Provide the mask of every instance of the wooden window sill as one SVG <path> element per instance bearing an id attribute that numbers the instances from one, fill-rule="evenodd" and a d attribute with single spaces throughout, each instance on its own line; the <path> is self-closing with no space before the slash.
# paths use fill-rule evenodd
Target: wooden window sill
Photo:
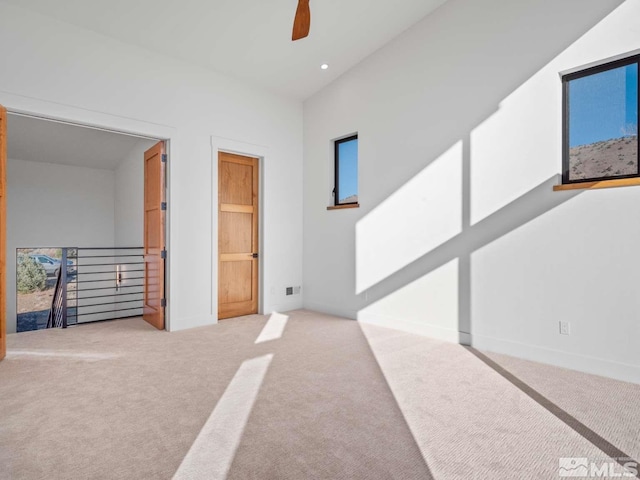
<path id="1" fill-rule="evenodd" d="M 327 210 L 335 210 L 344 209 L 355 208 L 359 208 L 359 203 L 354 203 L 352 204 L 336 205 L 327 207 Z"/>
<path id="2" fill-rule="evenodd" d="M 582 189 L 595 189 L 610 188 L 628 186 L 640 185 L 640 177 L 633 177 L 635 178 L 615 179 L 575 183 L 568 184 L 556 185 L 553 188 L 554 191 L 562 191 Z"/>

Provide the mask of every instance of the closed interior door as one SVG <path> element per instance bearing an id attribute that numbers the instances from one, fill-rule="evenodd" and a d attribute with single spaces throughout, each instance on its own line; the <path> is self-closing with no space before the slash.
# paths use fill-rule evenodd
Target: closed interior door
<path id="1" fill-rule="evenodd" d="M 165 282 L 165 186 L 165 169 L 164 142 L 160 142 L 144 153 L 144 261 L 145 273 L 143 319 L 158 329 L 164 329 L 165 323 L 165 302 L 164 298 Z"/>
<path id="2" fill-rule="evenodd" d="M 218 243 L 218 317 L 221 319 L 256 313 L 258 312 L 258 248 L 259 243 L 258 228 L 258 159 L 229 153 L 219 152 L 218 166 L 219 180 Z"/>
<path id="3" fill-rule="evenodd" d="M 7 135 L 6 137 L 7 129 L 6 125 L 7 119 L 7 113 L 5 108 L 0 105 L 0 361 L 6 356 L 6 257 L 6 167 L 7 159 L 6 155 Z"/>

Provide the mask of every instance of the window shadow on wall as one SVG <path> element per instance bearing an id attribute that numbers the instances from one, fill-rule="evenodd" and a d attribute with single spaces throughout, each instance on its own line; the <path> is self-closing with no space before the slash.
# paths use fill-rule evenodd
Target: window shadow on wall
<path id="1" fill-rule="evenodd" d="M 435 327 L 456 333 L 461 343 L 470 343 L 473 330 L 472 281 L 474 277 L 472 257 L 476 252 L 504 238 L 569 201 L 581 192 L 553 192 L 552 187 L 559 183 L 560 153 L 553 150 L 540 157 L 536 140 L 541 135 L 560 135 L 560 122 L 548 125 L 549 112 L 554 116 L 558 112 L 560 96 L 518 103 L 518 114 L 523 117 L 543 104 L 552 106 L 528 123 L 530 132 L 516 132 L 517 139 L 501 137 L 496 130 L 509 115 L 500 117 L 504 110 L 513 108 L 511 95 L 521 100 L 524 94 L 518 90 L 529 82 L 538 83 L 540 71 L 548 78 L 551 70 L 557 73 L 555 60 L 624 1 L 582 3 L 570 2 L 551 8 L 550 4 L 509 5 L 496 12 L 496 22 L 491 29 L 473 24 L 471 30 L 478 34 L 477 43 L 468 45 L 468 51 L 458 51 L 457 45 L 442 45 L 442 55 L 457 59 L 446 68 L 435 68 L 426 75 L 423 66 L 431 50 L 409 67 L 398 64 L 398 70 L 409 78 L 417 77 L 388 109 L 390 137 L 401 138 L 408 119 L 423 118 L 422 137 L 416 138 L 420 129 L 413 125 L 404 145 L 399 146 L 397 162 L 403 162 L 404 179 L 389 171 L 389 191 L 380 193 L 382 199 L 357 222 L 355 229 L 355 291 L 358 316 L 386 326 L 393 326 L 392 310 L 372 311 L 436 272 L 446 278 L 444 291 L 437 291 L 439 303 L 450 303 L 446 322 Z M 465 35 L 463 25 L 470 25 L 473 8 L 488 9 L 496 2 L 486 1 L 473 7 L 458 1 L 444 7 L 445 24 L 459 25 L 461 35 Z M 405 298 L 393 305 L 396 311 L 404 307 L 414 312 L 430 308 L 426 298 L 419 298 L 420 292 L 414 289 L 414 307 L 406 307 Z M 492 142 L 510 144 L 520 141 L 518 156 L 508 165 L 504 148 L 487 145 Z M 546 162 L 544 168 L 529 168 L 526 162 Z M 532 25 L 545 21 L 545 35 Z M 435 87 L 432 91 L 418 85 L 420 79 Z M 362 157 L 366 155 L 366 136 L 362 133 Z M 490 178 L 492 161 L 497 159 L 494 178 Z M 375 152 L 387 161 L 388 151 Z M 510 179 L 501 185 L 495 178 Z M 363 209 L 367 205 L 363 186 Z M 431 191 L 438 191 L 438 196 L 429 197 Z M 417 159 L 415 154 L 419 146 L 422 150 Z M 417 97 L 410 95 L 411 88 L 415 89 Z M 482 195 L 478 195 L 478 185 L 482 186 Z M 498 151 L 493 159 L 487 154 Z M 422 31 L 414 35 L 431 35 Z M 532 92 L 546 91 L 536 87 Z"/>

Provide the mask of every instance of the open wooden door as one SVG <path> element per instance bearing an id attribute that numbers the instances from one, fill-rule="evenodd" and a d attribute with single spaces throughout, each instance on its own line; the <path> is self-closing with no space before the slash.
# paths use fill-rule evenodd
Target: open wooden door
<path id="1" fill-rule="evenodd" d="M 258 159 L 249 157 L 219 152 L 218 172 L 219 176 L 218 249 L 218 315 L 220 319 L 250 314 L 258 312 L 258 248 L 259 244 L 258 227 L 258 187 L 259 183 L 258 166 Z"/>
<path id="2" fill-rule="evenodd" d="M 145 267 L 144 300 L 143 319 L 158 329 L 164 329 L 165 321 L 165 260 L 166 256 L 165 243 L 165 214 L 166 210 L 165 195 L 165 172 L 166 158 L 164 150 L 164 142 L 160 142 L 145 152 L 144 157 L 144 256 Z"/>
<path id="3" fill-rule="evenodd" d="M 7 157 L 6 153 L 7 149 L 7 113 L 5 108 L 0 105 L 0 361 L 6 356 L 6 252 L 6 169 Z"/>

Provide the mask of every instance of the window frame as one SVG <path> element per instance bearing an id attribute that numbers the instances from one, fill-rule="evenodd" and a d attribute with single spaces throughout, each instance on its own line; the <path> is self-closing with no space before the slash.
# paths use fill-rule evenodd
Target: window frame
<path id="1" fill-rule="evenodd" d="M 570 161 L 569 154 L 570 149 L 569 142 L 570 127 L 569 122 L 569 115 L 570 111 L 569 100 L 569 96 L 570 90 L 569 83 L 574 80 L 601 73 L 626 66 L 636 64 L 640 76 L 640 53 L 610 61 L 562 75 L 562 157 L 562 185 L 571 185 L 585 183 L 591 183 L 603 181 L 621 180 L 640 177 L 640 134 L 636 135 L 638 157 L 637 160 L 637 172 L 632 174 L 597 177 L 569 180 Z M 640 118 L 640 80 L 638 84 L 637 101 L 638 115 Z"/>
<path id="2" fill-rule="evenodd" d="M 352 202 L 339 203 L 339 146 L 343 143 L 355 140 L 358 141 L 358 133 L 346 137 L 334 140 L 334 185 L 333 194 L 334 198 L 333 205 L 334 207 L 353 206 L 359 205 L 359 180 L 358 183 L 358 190 L 356 194 L 358 198 L 358 201 Z M 355 161 L 359 161 L 358 157 Z M 358 175 L 359 173 L 359 167 L 358 169 Z"/>

